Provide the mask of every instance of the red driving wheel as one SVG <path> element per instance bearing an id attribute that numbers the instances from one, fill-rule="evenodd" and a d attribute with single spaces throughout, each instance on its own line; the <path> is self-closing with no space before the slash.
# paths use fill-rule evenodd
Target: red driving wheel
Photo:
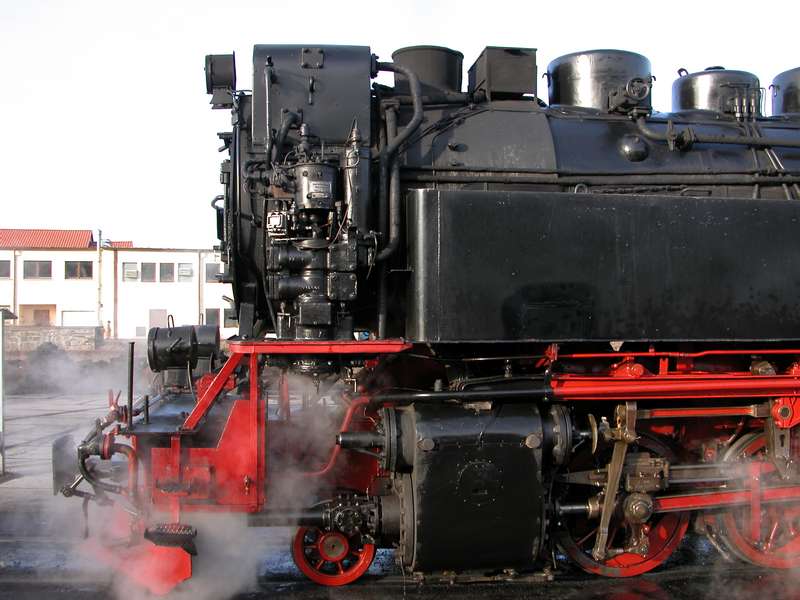
<path id="1" fill-rule="evenodd" d="M 638 576 L 651 570 L 665 562 L 679 545 L 688 528 L 690 520 L 690 512 L 654 514 L 644 527 L 648 541 L 646 554 L 627 552 L 598 561 L 593 558 L 592 551 L 598 529 L 598 519 L 591 520 L 579 515 L 564 515 L 559 518 L 559 528 L 555 535 L 558 545 L 583 571 L 604 576 L 620 578 Z M 630 452 L 648 452 L 653 455 L 664 457 L 671 461 L 675 460 L 674 453 L 664 444 L 654 438 L 642 436 L 631 447 Z M 602 453 L 596 457 L 585 448 L 570 460 L 568 470 L 578 471 L 590 468 L 601 468 L 607 463 L 608 457 Z M 607 548 L 624 546 L 625 526 L 618 514 L 611 519 Z M 586 486 L 561 485 L 555 492 L 568 502 L 584 501 L 588 493 Z"/>
<path id="2" fill-rule="evenodd" d="M 315 527 L 299 527 L 292 545 L 292 554 L 294 562 L 303 574 L 316 583 L 328 586 L 339 586 L 351 583 L 363 575 L 372 563 L 375 553 L 375 544 L 364 543 L 359 533 L 349 537 L 339 532 L 325 532 Z"/>
<path id="3" fill-rule="evenodd" d="M 759 539 L 753 539 L 751 520 L 751 510 L 749 506 L 739 507 L 718 515 L 712 522 L 714 531 L 731 553 L 741 559 L 763 567 L 783 569 L 800 568 L 800 505 L 762 505 L 759 523 Z M 731 446 L 725 457 L 727 461 L 751 460 L 761 464 L 761 484 L 780 483 L 780 476 L 769 461 L 767 454 L 767 441 L 764 433 L 752 433 L 744 436 Z"/>

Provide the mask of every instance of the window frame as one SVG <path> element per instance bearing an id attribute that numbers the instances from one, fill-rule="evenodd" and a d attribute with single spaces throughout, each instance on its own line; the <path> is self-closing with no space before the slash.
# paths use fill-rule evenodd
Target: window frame
<path id="1" fill-rule="evenodd" d="M 194 274 L 193 263 L 189 262 L 180 263 L 179 261 L 177 269 L 177 282 L 192 282 Z M 187 274 L 182 274 L 181 272 L 183 270 L 189 273 Z"/>
<path id="2" fill-rule="evenodd" d="M 23 260 L 23 279 L 29 280 L 42 279 L 52 279 L 52 260 Z M 28 274 L 27 265 L 36 265 L 36 274 L 32 275 Z M 41 265 L 48 265 L 48 275 L 41 275 Z"/>
<path id="3" fill-rule="evenodd" d="M 139 266 L 138 262 L 122 262 L 122 281 L 126 282 L 138 281 L 140 276 Z M 131 266 L 134 273 L 135 271 L 135 276 L 131 277 L 127 277 L 127 274 Z"/>
<path id="4" fill-rule="evenodd" d="M 140 262 L 140 281 L 150 283 L 157 281 L 157 275 L 156 262 Z M 152 268 L 152 275 L 145 279 L 145 270 L 146 266 L 148 269 Z"/>
<path id="5" fill-rule="evenodd" d="M 204 308 L 204 325 L 215 325 L 220 328 L 221 322 L 221 312 L 219 308 Z M 215 315 L 214 319 L 216 322 L 210 322 L 208 317 L 210 313 Z"/>
<path id="6" fill-rule="evenodd" d="M 159 282 L 174 283 L 176 279 L 175 266 L 175 262 L 160 262 L 158 272 L 159 270 Z M 166 266 L 169 271 L 169 278 L 164 278 L 164 270 Z"/>
<path id="7" fill-rule="evenodd" d="M 93 261 L 70 261 L 64 260 L 64 280 L 93 280 L 93 268 L 94 264 Z M 77 276 L 70 276 L 68 273 L 68 265 L 75 265 Z M 87 265 L 89 268 L 89 275 L 87 276 L 82 275 L 82 267 Z"/>
<path id="8" fill-rule="evenodd" d="M 11 259 L 0 259 L 0 268 L 4 265 L 6 266 L 8 270 L 6 275 L 2 275 L 2 270 L 0 269 L 0 279 L 11 279 Z"/>
<path id="9" fill-rule="evenodd" d="M 217 262 L 206 262 L 205 265 L 205 283 L 221 283 L 220 279 L 216 277 L 222 273 L 222 267 L 221 263 Z M 213 275 L 214 276 L 209 277 L 209 267 L 213 266 L 217 269 L 216 270 Z"/>

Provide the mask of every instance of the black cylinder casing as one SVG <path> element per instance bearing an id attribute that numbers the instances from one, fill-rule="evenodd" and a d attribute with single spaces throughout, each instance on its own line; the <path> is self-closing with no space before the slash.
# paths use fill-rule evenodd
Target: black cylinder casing
<path id="1" fill-rule="evenodd" d="M 195 368 L 198 356 L 198 343 L 195 326 L 181 326 L 180 327 L 164 328 L 154 327 L 149 330 L 147 341 L 147 352 L 149 368 L 154 372 L 159 372 L 172 367 L 184 367 L 188 364 L 191 369 Z"/>
<path id="2" fill-rule="evenodd" d="M 219 326 L 215 325 L 200 325 L 194 326 L 197 343 L 197 348 L 196 353 L 199 358 L 206 358 L 215 357 L 219 354 L 220 346 L 220 337 Z"/>
<path id="3" fill-rule="evenodd" d="M 772 109 L 773 115 L 793 115 L 798 116 L 800 113 L 800 67 L 798 67 L 781 73 L 774 78 L 772 84 L 772 90 L 773 96 Z"/>
<path id="4" fill-rule="evenodd" d="M 568 54 L 557 58 L 548 64 L 548 88 L 550 105 L 573 106 L 606 110 L 610 108 L 610 99 L 616 91 L 626 89 L 631 81 L 638 79 L 649 82 L 651 77 L 651 65 L 647 58 L 637 53 L 610 49 L 601 49 Z M 650 97 L 647 93 L 638 104 L 643 107 L 650 107 Z"/>
<path id="5" fill-rule="evenodd" d="M 719 67 L 710 67 L 706 70 L 681 76 L 674 81 L 672 87 L 672 111 L 679 112 L 697 110 L 706 110 L 721 113 L 734 114 L 737 110 L 737 103 L 753 104 L 754 113 L 760 117 L 761 90 L 758 78 L 751 73 L 738 70 L 730 70 Z"/>
<path id="6" fill-rule="evenodd" d="M 433 91 L 460 92 L 462 84 L 462 72 L 463 54 L 459 52 L 448 48 L 436 46 L 413 46 L 396 50 L 392 55 L 392 61 L 411 70 L 418 76 L 422 87 L 424 95 Z M 396 89 L 401 92 L 409 93 L 409 85 L 405 77 L 400 74 L 396 74 Z"/>
<path id="7" fill-rule="evenodd" d="M 537 406 L 530 404 L 495 404 L 490 410 L 476 409 L 464 405 L 422 404 L 396 410 L 398 433 L 397 445 L 393 440 L 386 440 L 398 454 L 398 469 L 412 472 L 398 479 L 404 522 L 400 537 L 400 549 L 405 563 L 411 570 L 424 572 L 454 570 L 522 568 L 531 566 L 539 555 L 542 543 L 545 492 L 542 485 L 541 468 L 542 448 L 525 440 L 542 440 L 542 422 Z"/>

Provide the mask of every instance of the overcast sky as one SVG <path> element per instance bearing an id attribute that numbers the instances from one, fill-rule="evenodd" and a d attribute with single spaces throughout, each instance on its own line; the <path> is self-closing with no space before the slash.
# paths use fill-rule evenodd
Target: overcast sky
<path id="1" fill-rule="evenodd" d="M 239 88 L 251 88 L 250 57 L 253 43 L 367 44 L 386 61 L 395 48 L 417 44 L 445 45 L 463 52 L 465 72 L 485 45 L 537 47 L 540 75 L 550 60 L 564 53 L 604 46 L 637 51 L 649 57 L 657 78 L 653 102 L 656 109 L 669 110 L 671 83 L 679 66 L 693 71 L 714 65 L 753 71 L 766 87 L 777 73 L 800 65 L 798 42 L 799 3 L 773 1 L 761 4 L 729 2 L 501 2 L 405 2 L 229 1 L 118 1 L 0 0 L 0 115 L 3 137 L 0 147 L 1 227 L 100 228 L 112 239 L 133 239 L 138 245 L 202 247 L 214 244 L 214 222 L 209 200 L 220 192 L 216 132 L 229 127 L 229 113 L 209 110 L 203 72 L 204 54 L 236 51 Z"/>

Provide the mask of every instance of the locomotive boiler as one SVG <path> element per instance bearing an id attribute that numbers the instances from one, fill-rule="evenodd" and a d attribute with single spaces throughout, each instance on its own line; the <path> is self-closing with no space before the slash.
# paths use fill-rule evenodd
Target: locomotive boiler
<path id="1" fill-rule="evenodd" d="M 213 329 L 184 326 L 151 330 L 146 343 L 150 366 L 164 377 L 158 393 L 113 406 L 78 446 L 79 471 L 56 459 L 54 490 L 124 507 L 127 517 L 115 565 L 154 592 L 163 593 L 190 577 L 199 517 L 203 512 L 241 512 L 253 526 L 296 525 L 292 556 L 302 573 L 322 585 L 345 585 L 365 574 L 378 548 L 393 548 L 399 568 L 421 580 L 489 580 L 538 574 L 561 554 L 591 573 L 614 577 L 636 576 L 664 563 L 692 524 L 729 558 L 777 568 L 800 567 L 800 274 L 800 68 L 778 75 L 768 93 L 750 72 L 713 67 L 694 73 L 680 69 L 669 113 L 650 104 L 655 79 L 645 56 L 620 50 L 579 51 L 553 60 L 540 80 L 534 48 L 487 47 L 469 69 L 464 91 L 461 52 L 434 46 L 403 47 L 384 62 L 361 46 L 256 45 L 251 91 L 237 88 L 234 55 L 206 56 L 206 84 L 213 108 L 231 111 L 231 130 L 222 133 L 221 195 L 213 199 L 225 281 L 232 283 L 239 331 L 222 353 Z M 105 468 L 111 458 L 127 461 L 127 475 Z M 373 82 L 383 72 L 394 74 L 394 86 Z M 773 116 L 763 113 L 770 94 Z"/>

